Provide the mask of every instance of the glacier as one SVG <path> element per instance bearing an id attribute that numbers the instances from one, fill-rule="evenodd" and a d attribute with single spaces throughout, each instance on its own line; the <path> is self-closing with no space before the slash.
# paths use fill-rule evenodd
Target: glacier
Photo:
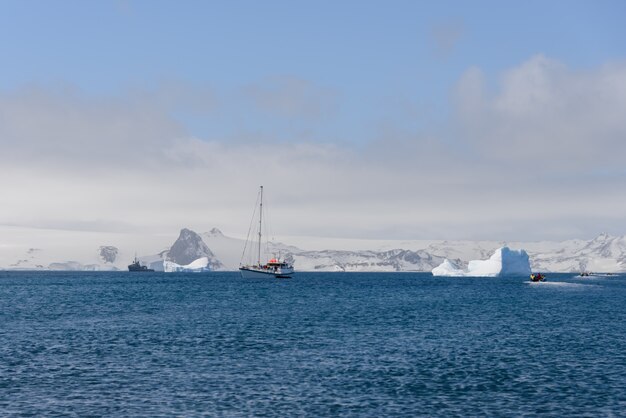
<path id="1" fill-rule="evenodd" d="M 525 276 L 531 273 L 529 257 L 525 250 L 513 250 L 506 246 L 497 249 L 489 259 L 485 260 L 470 260 L 466 269 L 461 268 L 446 258 L 439 266 L 435 267 L 432 271 L 433 276 L 462 277 L 492 277 Z"/>

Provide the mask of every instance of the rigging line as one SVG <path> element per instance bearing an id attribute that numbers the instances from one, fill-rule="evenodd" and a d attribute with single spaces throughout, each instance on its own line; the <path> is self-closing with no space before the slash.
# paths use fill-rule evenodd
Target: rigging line
<path id="1" fill-rule="evenodd" d="M 265 222 L 264 225 L 266 240 L 266 250 L 268 255 L 273 257 L 274 255 L 272 251 L 275 249 L 275 239 L 273 227 L 273 211 L 270 210 L 271 205 L 268 198 L 266 192 L 265 196 L 264 215 Z"/>
<path id="2" fill-rule="evenodd" d="M 265 204 L 263 210 L 264 219 L 265 221 L 263 225 L 263 230 L 265 237 L 264 241 L 265 247 L 265 256 L 267 257 L 271 253 L 270 246 L 270 236 L 269 229 L 270 225 L 269 208 L 269 201 L 266 193 L 264 197 L 265 199 Z"/>
<path id="3" fill-rule="evenodd" d="M 250 236 L 254 222 L 254 220 L 256 213 L 260 197 L 260 191 L 257 195 L 257 197 L 254 208 L 252 217 L 250 223 L 249 229 L 247 235 L 243 251 L 240 261 L 240 265 L 242 265 L 244 257 L 245 257 L 246 251 L 250 237 Z"/>

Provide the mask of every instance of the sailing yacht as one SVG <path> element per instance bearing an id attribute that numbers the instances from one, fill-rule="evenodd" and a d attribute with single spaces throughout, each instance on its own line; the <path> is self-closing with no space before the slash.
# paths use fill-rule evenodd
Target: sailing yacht
<path id="1" fill-rule="evenodd" d="M 261 260 L 262 238 L 263 216 L 263 186 L 260 186 L 259 197 L 259 206 L 258 241 L 256 244 L 258 244 L 256 256 L 257 256 L 256 264 L 252 263 L 244 265 L 243 260 L 246 254 L 246 250 L 252 242 L 249 231 L 239 269 L 243 278 L 267 277 L 284 278 L 289 278 L 294 272 L 293 266 L 288 262 L 280 260 L 280 256 L 271 258 L 267 263 L 262 264 Z M 252 251 L 252 244 L 250 248 Z M 253 219 L 254 222 L 254 214 Z"/>

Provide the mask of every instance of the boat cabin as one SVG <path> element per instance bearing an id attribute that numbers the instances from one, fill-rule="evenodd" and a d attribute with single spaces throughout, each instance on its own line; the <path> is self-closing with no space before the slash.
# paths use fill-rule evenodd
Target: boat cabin
<path id="1" fill-rule="evenodd" d="M 279 261 L 279 260 L 275 258 L 271 258 L 266 265 L 269 268 L 275 268 L 275 267 L 279 268 L 283 268 L 288 266 L 288 263 L 287 263 L 283 261 Z"/>

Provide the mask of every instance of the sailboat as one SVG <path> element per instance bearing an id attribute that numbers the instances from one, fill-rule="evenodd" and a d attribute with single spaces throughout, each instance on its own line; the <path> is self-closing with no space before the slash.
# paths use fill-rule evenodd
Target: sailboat
<path id="1" fill-rule="evenodd" d="M 262 239 L 263 217 L 263 186 L 260 186 L 259 197 L 259 210 L 258 237 L 257 258 L 256 263 L 243 264 L 243 259 L 246 255 L 246 250 L 252 242 L 249 231 L 239 269 L 243 278 L 269 277 L 282 278 L 289 278 L 294 272 L 293 266 L 288 262 L 280 260 L 280 255 L 272 257 L 267 263 L 262 264 L 261 259 Z M 254 213 L 253 215 L 253 223 L 254 221 Z M 250 248 L 252 251 L 252 244 Z"/>

